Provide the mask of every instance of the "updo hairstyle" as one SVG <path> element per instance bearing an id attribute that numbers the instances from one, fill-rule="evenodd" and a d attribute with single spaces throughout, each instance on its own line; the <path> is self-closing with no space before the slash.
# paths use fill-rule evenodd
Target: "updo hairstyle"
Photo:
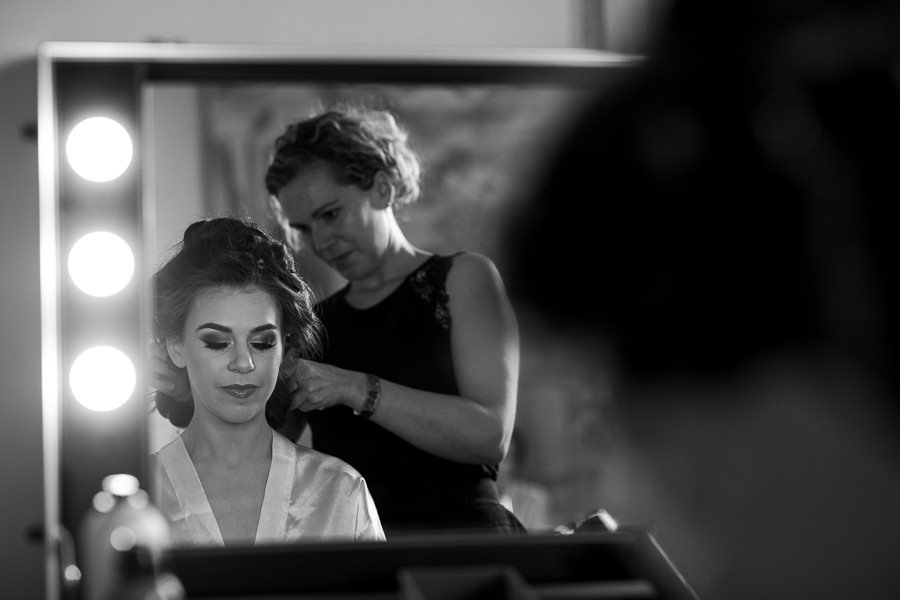
<path id="1" fill-rule="evenodd" d="M 198 220 L 188 227 L 174 254 L 154 275 L 153 316 L 153 333 L 157 342 L 165 344 L 166 339 L 182 340 L 187 316 L 197 295 L 212 288 L 228 287 L 237 289 L 255 286 L 269 293 L 275 300 L 281 311 L 285 358 L 273 393 L 266 405 L 266 419 L 274 429 L 280 429 L 284 423 L 293 388 L 284 370 L 293 359 L 315 357 L 320 349 L 321 324 L 313 311 L 313 295 L 308 285 L 296 272 L 294 258 L 286 246 L 257 227 L 252 221 L 229 217 Z M 156 410 L 177 427 L 186 427 L 194 412 L 193 398 L 186 402 L 177 400 L 157 391 L 155 401 Z"/>

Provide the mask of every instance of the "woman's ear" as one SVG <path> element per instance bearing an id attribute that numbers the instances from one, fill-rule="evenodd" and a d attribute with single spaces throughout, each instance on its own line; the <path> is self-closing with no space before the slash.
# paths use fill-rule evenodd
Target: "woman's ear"
<path id="1" fill-rule="evenodd" d="M 378 171 L 375 175 L 372 188 L 375 192 L 378 201 L 377 208 L 387 208 L 392 206 L 395 193 L 395 189 L 393 184 L 387 174 L 383 171 Z"/>
<path id="2" fill-rule="evenodd" d="M 183 356 L 181 344 L 168 337 L 166 340 L 166 346 L 168 354 L 173 363 L 180 368 L 184 368 L 187 366 Z"/>

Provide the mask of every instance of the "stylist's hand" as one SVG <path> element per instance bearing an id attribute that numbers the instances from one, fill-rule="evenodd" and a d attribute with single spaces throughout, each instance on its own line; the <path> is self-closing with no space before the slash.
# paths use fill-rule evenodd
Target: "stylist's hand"
<path id="1" fill-rule="evenodd" d="M 340 404 L 344 404 L 356 410 L 361 408 L 365 398 L 366 388 L 366 378 L 364 373 L 345 370 L 334 366 L 309 360 L 299 359 L 294 370 L 294 379 L 298 387 L 292 395 L 291 408 L 306 412 L 325 409 Z"/>
<path id="2" fill-rule="evenodd" d="M 150 384 L 154 389 L 179 401 L 187 401 L 190 397 L 190 386 L 185 369 L 180 369 L 171 362 L 165 344 L 152 340 L 148 343 L 148 353 L 151 365 Z"/>

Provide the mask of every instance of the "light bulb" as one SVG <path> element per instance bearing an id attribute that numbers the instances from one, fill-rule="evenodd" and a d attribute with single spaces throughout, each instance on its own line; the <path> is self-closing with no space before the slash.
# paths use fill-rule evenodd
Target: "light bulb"
<path id="1" fill-rule="evenodd" d="M 122 405 L 131 397 L 136 385 L 136 372 L 133 363 L 121 350 L 108 346 L 97 346 L 84 351 L 72 363 L 69 381 L 71 390 L 76 400 L 89 409 L 100 412 L 110 411 Z"/>
<path id="2" fill-rule="evenodd" d="M 122 290 L 131 279 L 134 272 L 135 263 L 134 256 L 129 246 L 120 236 L 104 231 L 96 231 L 85 235 L 76 241 L 69 253 L 68 262 L 69 275 L 78 288 L 89 295 L 100 297 L 110 296 Z"/>
<path id="3" fill-rule="evenodd" d="M 115 120 L 105 117 L 89 117 L 74 126 L 66 141 L 66 156 L 74 171 L 85 179 L 95 182 L 108 182 L 122 175 L 131 163 L 133 152 L 132 140 L 126 129 Z"/>

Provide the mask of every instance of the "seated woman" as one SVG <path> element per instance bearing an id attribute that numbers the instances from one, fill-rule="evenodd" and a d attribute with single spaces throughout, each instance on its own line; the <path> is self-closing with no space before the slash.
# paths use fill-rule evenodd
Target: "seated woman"
<path id="1" fill-rule="evenodd" d="M 312 309 L 312 293 L 295 270 L 292 256 L 285 246 L 249 222 L 227 217 L 197 221 L 188 227 L 177 253 L 155 274 L 154 335 L 176 367 L 186 370 L 192 398 L 190 402 L 175 402 L 166 395 L 156 394 L 156 410 L 184 432 L 150 457 L 154 500 L 169 520 L 175 544 L 245 544 L 321 539 L 385 540 L 381 521 L 364 479 L 354 468 L 337 458 L 294 444 L 276 431 L 283 425 L 291 394 L 286 372 L 298 358 L 311 356 L 317 348 L 321 326 Z"/>

